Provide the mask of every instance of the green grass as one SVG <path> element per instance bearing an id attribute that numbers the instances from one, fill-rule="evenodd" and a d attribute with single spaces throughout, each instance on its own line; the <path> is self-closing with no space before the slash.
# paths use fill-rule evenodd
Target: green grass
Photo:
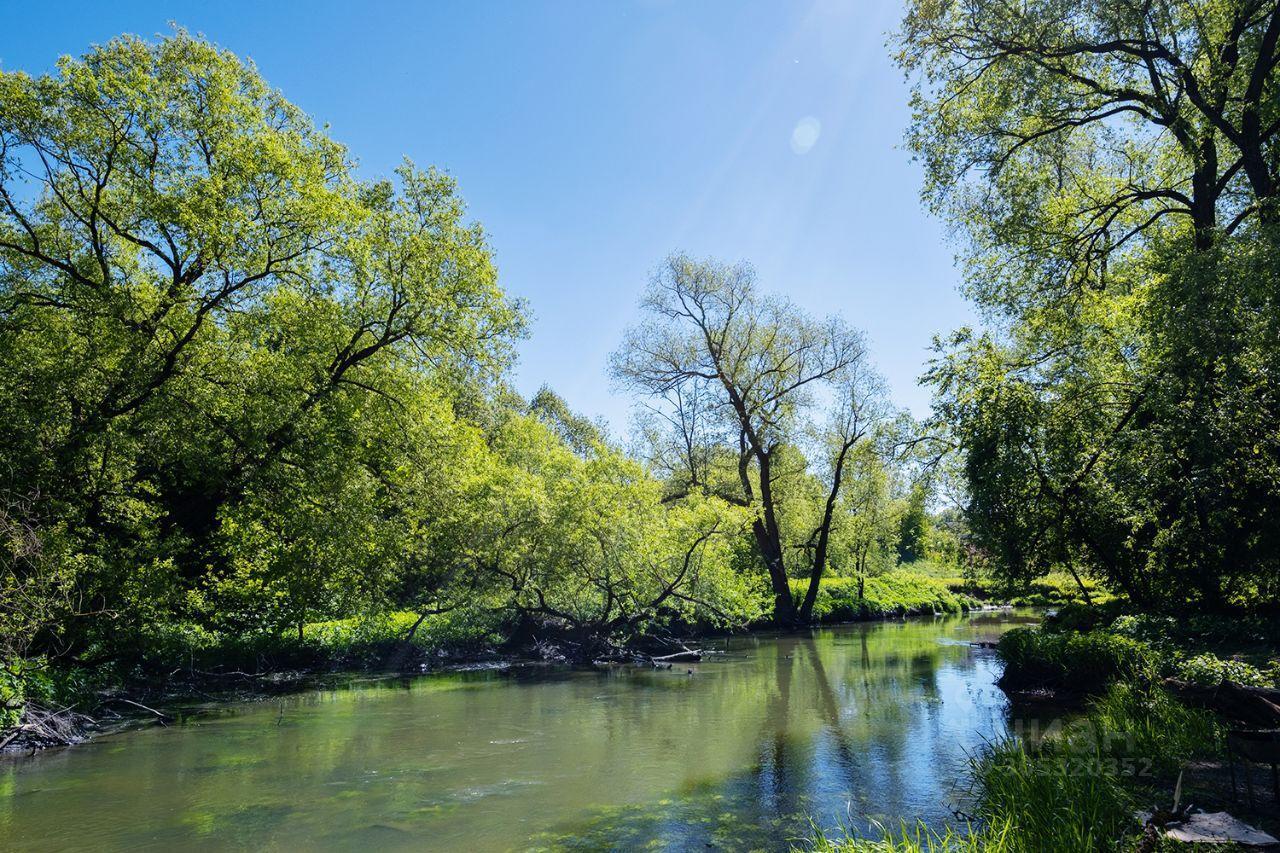
<path id="1" fill-rule="evenodd" d="M 883 831 L 879 839 L 847 833 L 835 839 L 816 833 L 808 848 L 823 853 L 861 853 L 868 850 L 895 853 L 1066 853 L 1109 853 L 1132 850 L 1140 837 L 1133 810 L 1167 794 L 1168 779 L 1186 762 L 1217 755 L 1221 739 L 1217 722 L 1207 713 L 1183 707 L 1160 688 L 1120 684 L 1093 702 L 1084 716 L 1032 741 L 1008 739 L 995 743 L 971 762 L 970 777 L 975 801 L 973 826 L 932 828 L 921 825 Z M 1164 842 L 1157 849 L 1174 849 Z"/>
<path id="2" fill-rule="evenodd" d="M 921 822 L 911 827 L 904 824 L 895 829 L 881 828 L 878 838 L 869 838 L 846 832 L 843 837 L 831 838 L 817 830 L 807 849 L 819 853 L 1011 853 L 1016 849 L 1012 844 L 1013 839 L 1008 824 L 976 831 L 968 828 L 962 831 L 948 826 L 936 831 Z"/>
<path id="3" fill-rule="evenodd" d="M 866 578 L 862 597 L 858 597 L 858 582 L 856 578 L 840 577 L 823 577 L 814 609 L 814 618 L 821 622 L 834 622 L 933 613 L 960 613 L 974 604 L 969 597 L 954 592 L 941 580 L 901 568 Z M 807 580 L 792 580 L 792 594 L 801 599 L 807 588 Z"/>
<path id="4" fill-rule="evenodd" d="M 1057 607 L 1074 603 L 1084 604 L 1084 595 L 1074 577 L 1067 571 L 1053 571 L 1022 585 L 1014 586 L 1004 585 L 991 578 L 965 577 L 957 565 L 924 559 L 900 566 L 899 570 L 935 579 L 941 582 L 954 593 L 987 602 L 1025 606 Z M 1091 605 L 1103 605 L 1117 598 L 1094 579 L 1082 578 L 1083 584 L 1088 591 Z"/>

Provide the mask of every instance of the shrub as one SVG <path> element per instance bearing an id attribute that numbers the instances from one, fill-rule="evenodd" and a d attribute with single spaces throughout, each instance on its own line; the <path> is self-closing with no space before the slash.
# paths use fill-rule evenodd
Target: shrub
<path id="1" fill-rule="evenodd" d="M 1002 635 L 997 644 L 997 653 L 1006 666 L 1003 678 L 1010 682 L 1027 683 L 1056 680 L 1060 671 L 1058 653 L 1062 642 L 1056 639 L 1049 641 L 1041 630 L 1030 626 L 1011 629 Z"/>
<path id="2" fill-rule="evenodd" d="M 1099 690 L 1116 679 L 1150 679 L 1158 669 L 1158 657 L 1149 646 L 1131 638 L 1099 631 L 1077 634 L 1061 634 L 1028 627 L 1012 629 L 1003 635 L 997 645 L 997 652 L 1006 665 L 1003 682 L 1009 684 L 1061 686 L 1088 692 Z"/>
<path id="3" fill-rule="evenodd" d="M 1215 687 L 1227 681 L 1246 686 L 1268 686 L 1271 680 L 1259 669 L 1242 661 L 1227 659 L 1221 659 L 1210 653 L 1204 653 L 1182 661 L 1176 667 L 1177 677 L 1194 684 Z"/>

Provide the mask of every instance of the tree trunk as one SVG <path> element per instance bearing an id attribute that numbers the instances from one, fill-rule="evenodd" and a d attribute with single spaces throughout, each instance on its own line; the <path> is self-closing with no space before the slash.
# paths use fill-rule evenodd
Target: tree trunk
<path id="1" fill-rule="evenodd" d="M 1072 559 L 1069 554 L 1066 558 L 1066 563 L 1069 571 L 1079 588 L 1087 606 L 1092 606 L 1092 599 L 1088 590 L 1084 584 L 1075 567 Z"/>
<path id="2" fill-rule="evenodd" d="M 796 609 L 785 567 L 780 531 L 777 521 L 771 486 L 771 455 L 769 451 L 757 451 L 756 455 L 759 468 L 760 494 L 763 518 L 753 522 L 753 531 L 769 572 L 775 599 L 774 617 L 777 622 L 786 625 L 795 625 L 797 618 Z"/>
<path id="3" fill-rule="evenodd" d="M 768 570 L 775 599 L 774 608 L 774 618 L 779 624 L 790 625 L 796 621 L 795 607 L 783 561 L 780 543 L 770 535 L 768 528 L 761 520 L 757 519 L 752 524 L 752 530 L 759 550 Z"/>
<path id="4" fill-rule="evenodd" d="M 835 463 L 831 485 L 825 503 L 821 526 L 818 530 L 818 539 L 811 568 L 808 587 L 798 618 L 804 623 L 810 623 L 818 591 L 825 568 L 830 540 L 831 527 L 836 503 L 842 483 L 845 458 L 849 450 L 854 444 L 857 438 L 845 441 Z"/>

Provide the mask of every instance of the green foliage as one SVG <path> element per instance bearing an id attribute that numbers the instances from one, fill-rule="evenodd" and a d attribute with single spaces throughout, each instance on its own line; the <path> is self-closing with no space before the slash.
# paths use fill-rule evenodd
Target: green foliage
<path id="1" fill-rule="evenodd" d="M 108 661 L 119 675 L 239 665 L 309 666 L 377 659 L 424 612 L 413 643 L 483 646 L 527 616 L 556 622 L 596 642 L 620 642 L 670 622 L 731 627 L 759 617 L 762 599 L 758 581 L 737 563 L 743 513 L 706 492 L 664 503 L 665 486 L 547 388 L 527 404 L 504 386 L 504 374 L 524 325 L 523 307 L 501 291 L 484 230 L 469 220 L 451 177 L 405 163 L 391 179 L 360 181 L 347 151 L 236 56 L 182 30 L 154 43 L 125 36 L 63 61 L 50 77 L 0 71 L 0 416 L 8 427 L 0 436 L 0 657 L 14 666 L 45 653 Z"/>
<path id="2" fill-rule="evenodd" d="M 1180 662 L 1175 669 L 1177 677 L 1194 684 L 1215 687 L 1227 681 L 1246 686 L 1271 686 L 1271 679 L 1255 667 L 1242 661 L 1221 659 L 1211 653 L 1203 653 Z"/>
<path id="3" fill-rule="evenodd" d="M 900 569 L 864 579 L 859 597 L 859 578 L 839 577 L 826 578 L 814 609 L 815 618 L 821 621 L 839 622 L 861 619 L 936 613 L 959 613 L 971 606 L 971 599 L 952 592 L 943 581 L 925 576 L 908 569 Z M 803 582 L 793 581 L 793 594 L 800 595 L 804 590 Z"/>
<path id="4" fill-rule="evenodd" d="M 926 544 L 930 535 L 929 517 L 926 506 L 928 497 L 927 489 L 923 483 L 917 483 L 911 490 L 898 524 L 897 550 L 899 562 L 910 563 L 924 557 L 926 553 Z"/>
<path id="5" fill-rule="evenodd" d="M 1161 659 L 1148 645 L 1130 638 L 1101 631 L 1082 633 L 1054 633 L 1031 627 L 1014 628 L 1000 637 L 997 646 L 997 652 L 1006 665 L 1003 682 L 1010 685 L 1047 684 L 1083 691 L 1099 691 L 1115 680 L 1148 680 L 1156 674 Z"/>
<path id="6" fill-rule="evenodd" d="M 786 299 L 761 293 L 749 264 L 729 265 L 673 253 L 656 271 L 643 298 L 644 322 L 630 329 L 611 366 L 618 382 L 649 400 L 648 416 L 642 420 L 642 438 L 660 469 L 669 472 L 672 496 L 695 493 L 718 496 L 750 511 L 749 531 L 774 596 L 774 620 L 783 623 L 809 622 L 822 579 L 833 560 L 832 545 L 841 523 L 852 518 L 844 488 L 870 447 L 891 427 L 892 416 L 882 378 L 869 366 L 864 336 L 837 317 L 817 320 Z M 810 578 L 805 594 L 797 601 L 789 586 L 793 575 Z"/>
<path id="7" fill-rule="evenodd" d="M 940 340 L 928 376 L 937 397 L 930 432 L 941 449 L 954 449 L 969 494 L 965 510 L 975 544 L 1004 579 L 1021 584 L 1057 565 L 1072 566 L 1147 609 L 1251 607 L 1280 601 L 1280 448 L 1273 425 L 1280 420 L 1280 305 L 1280 234 L 1275 223 L 1280 162 L 1268 154 L 1280 140 L 1275 98 L 1280 50 L 1266 32 L 1275 19 L 1273 4 L 1223 2 L 1010 4 L 995 0 L 952 3 L 910 2 L 899 37 L 899 63 L 916 78 L 909 143 L 925 165 L 925 199 L 961 234 L 968 292 L 990 322 L 989 334 L 963 329 Z"/>
<path id="8" fill-rule="evenodd" d="M 693 624 L 736 626 L 758 617 L 762 600 L 756 577 L 735 570 L 732 544 L 744 524 L 740 512 L 717 498 L 692 495 L 678 501 L 664 501 L 663 488 L 637 463 L 601 443 L 578 454 L 537 418 L 510 416 L 493 435 L 493 467 L 481 490 L 474 532 L 465 555 L 485 572 L 519 614 L 557 624 L 570 632 L 603 640 L 647 629 L 655 620 L 675 618 Z"/>
<path id="9" fill-rule="evenodd" d="M 157 625 L 147 632 L 139 665 L 148 670 L 177 666 L 202 672 L 360 668 L 378 668 L 399 657 L 405 641 L 420 653 L 435 655 L 467 654 L 492 649 L 501 643 L 506 629 L 501 612 L 474 608 L 461 608 L 442 614 L 428 615 L 419 623 L 420 614 L 406 610 L 373 614 L 306 624 L 301 632 L 220 632 L 189 623 Z M 419 625 L 410 638 L 409 633 L 415 624 Z"/>
<path id="10" fill-rule="evenodd" d="M 26 692 L 20 663 L 0 660 L 0 728 L 17 725 L 20 720 L 26 697 Z"/>
<path id="11" fill-rule="evenodd" d="M 279 630 L 384 602 L 394 579 L 411 569 L 425 583 L 452 573 L 423 554 L 442 526 L 424 530 L 421 519 L 443 516 L 479 435 L 454 418 L 455 404 L 501 370 L 522 325 L 520 309 L 499 290 L 484 233 L 467 220 L 450 177 L 404 165 L 393 180 L 359 182 L 346 151 L 232 54 L 181 31 L 154 44 L 124 36 L 60 64 L 57 75 L 34 79 L 17 71 L 0 74 L 0 412 L 9 426 L 0 440 L 0 496 L 14 527 L 35 543 L 4 563 L 1 584 L 41 603 L 23 633 L 39 648 L 79 651 L 99 643 L 135 651 L 156 625 L 189 619 L 215 630 Z"/>
<path id="12" fill-rule="evenodd" d="M 1113 622 L 1112 628 L 1107 629 L 1107 625 L 1111 622 L 1117 605 L 1113 603 L 1106 606 L 1086 605 L 1077 601 L 1072 601 L 1046 613 L 1042 621 L 1044 630 L 1058 632 L 1088 632 L 1096 629 L 1111 630 L 1116 633 L 1125 633 L 1121 631 L 1115 631 Z M 1124 634 L 1146 642 L 1147 638 Z"/>

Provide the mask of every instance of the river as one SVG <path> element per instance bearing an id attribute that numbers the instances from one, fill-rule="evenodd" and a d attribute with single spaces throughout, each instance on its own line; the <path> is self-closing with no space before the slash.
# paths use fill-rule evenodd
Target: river
<path id="1" fill-rule="evenodd" d="M 919 818 L 939 825 L 964 803 L 966 758 L 1011 727 L 1008 701 L 994 683 L 1001 667 L 990 651 L 971 646 L 1032 617 L 1008 612 L 823 628 L 799 635 L 733 637 L 708 644 L 720 652 L 699 663 L 666 668 L 620 667 L 597 671 L 537 667 L 428 675 L 407 679 L 363 679 L 269 701 L 234 704 L 189 717 L 181 725 L 140 729 L 97 739 L 79 747 L 0 762 L 0 850 L 435 850 L 484 851 L 540 849 L 784 850 L 808 835 L 811 824 L 860 828 Z"/>

